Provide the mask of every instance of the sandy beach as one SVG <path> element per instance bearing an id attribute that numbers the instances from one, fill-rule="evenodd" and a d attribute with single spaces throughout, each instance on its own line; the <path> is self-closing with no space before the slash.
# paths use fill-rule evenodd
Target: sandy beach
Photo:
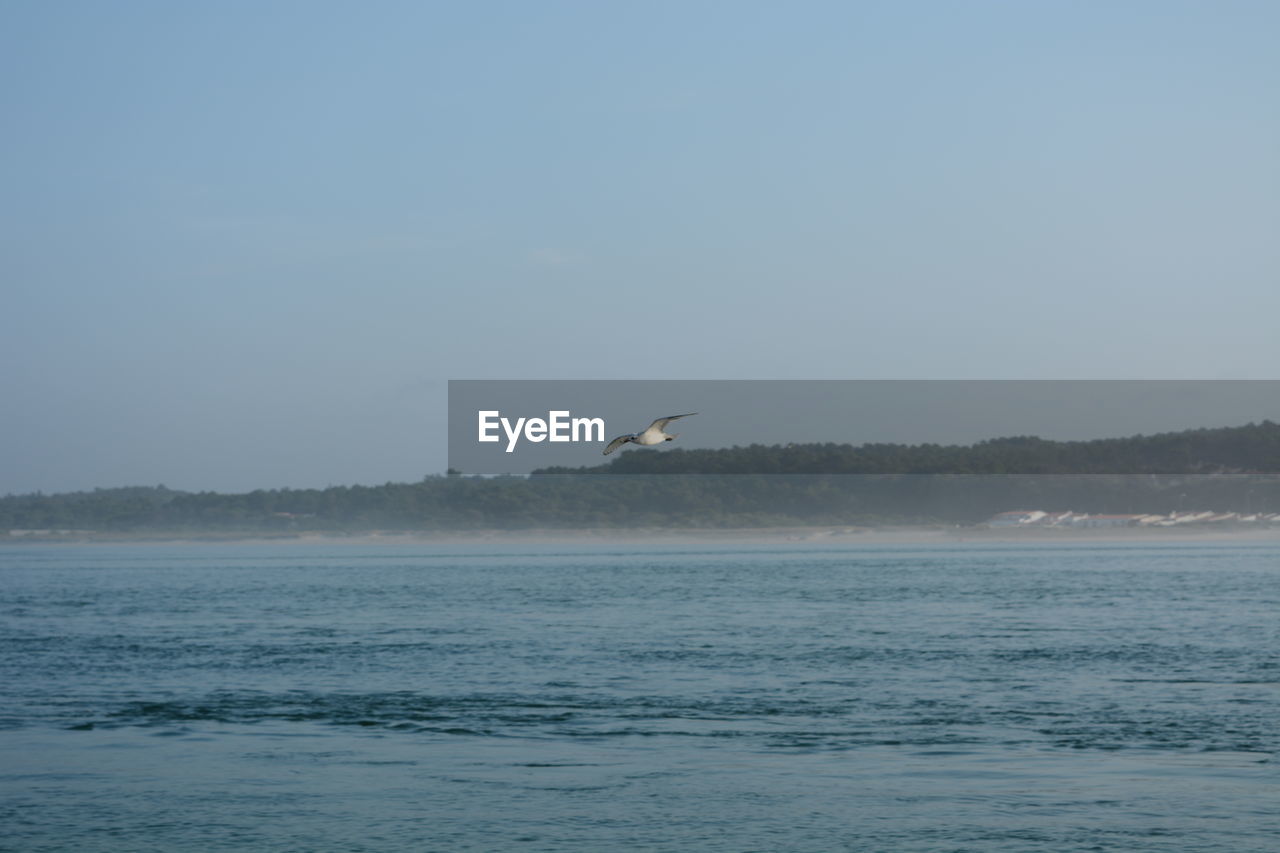
<path id="1" fill-rule="evenodd" d="M 610 545 L 827 545 L 835 547 L 885 545 L 1026 544 L 1196 542 L 1280 542 L 1280 527 L 1215 529 L 1211 527 L 1088 529 L 1042 528 L 1021 529 L 924 525 L 873 527 L 835 526 L 803 526 L 736 528 L 572 528 L 486 529 L 443 531 L 374 531 L 358 533 L 303 531 L 271 536 L 235 532 L 120 534 L 79 531 L 42 535 L 0 536 L 0 545 L 100 543 L 164 543 L 169 544 L 235 542 L 269 544 L 414 545 L 523 544 Z"/>

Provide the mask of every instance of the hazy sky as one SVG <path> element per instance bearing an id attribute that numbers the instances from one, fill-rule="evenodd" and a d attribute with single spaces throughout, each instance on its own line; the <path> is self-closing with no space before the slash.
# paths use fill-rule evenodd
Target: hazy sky
<path id="1" fill-rule="evenodd" d="M 1155 0 L 804 2 L 93 2 L 11 0 L 0 5 L 0 494 L 140 484 L 227 491 L 413 480 L 445 468 L 445 380 L 469 378 L 1187 378 L 1277 378 L 1280 306 L 1280 3 Z"/>

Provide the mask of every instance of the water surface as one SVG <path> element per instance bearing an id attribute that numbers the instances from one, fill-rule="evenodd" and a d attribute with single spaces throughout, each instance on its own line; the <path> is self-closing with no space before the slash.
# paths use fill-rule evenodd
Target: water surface
<path id="1" fill-rule="evenodd" d="M 0 850 L 239 850 L 1098 851 L 1272 851 L 1279 849 L 1280 547 L 1268 544 L 963 545 L 926 547 L 358 546 L 352 545 L 8 546 L 0 553 Z"/>

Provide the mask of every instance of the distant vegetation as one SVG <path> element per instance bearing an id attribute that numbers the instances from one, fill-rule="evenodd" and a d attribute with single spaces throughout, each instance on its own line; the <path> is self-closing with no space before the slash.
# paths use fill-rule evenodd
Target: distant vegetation
<path id="1" fill-rule="evenodd" d="M 261 490 L 245 494 L 189 493 L 156 486 L 53 495 L 35 494 L 0 498 L 0 536 L 11 530 L 76 530 L 119 533 L 224 531 L 266 534 L 303 531 L 432 530 L 555 527 L 741 527 L 798 524 L 976 523 L 1000 511 L 1027 507 L 1107 513 L 1160 512 L 1199 508 L 1241 512 L 1280 512 L 1280 425 L 1266 421 L 1237 428 L 1210 429 L 1086 442 L 1057 442 L 1028 437 L 995 439 L 968 446 L 872 444 L 860 446 L 825 444 L 698 450 L 638 450 L 626 452 L 607 465 L 580 469 L 550 469 L 525 477 L 430 476 L 418 482 L 333 488 Z"/>
<path id="2" fill-rule="evenodd" d="M 1032 436 L 997 438 L 971 445 L 835 444 L 756 445 L 717 450 L 672 450 L 622 453 L 607 464 L 577 469 L 553 468 L 535 472 L 535 476 L 550 474 L 939 474 L 1164 474 L 1280 473 L 1280 424 L 1265 421 L 1240 427 L 1192 430 L 1145 436 L 1084 441 L 1051 441 Z"/>

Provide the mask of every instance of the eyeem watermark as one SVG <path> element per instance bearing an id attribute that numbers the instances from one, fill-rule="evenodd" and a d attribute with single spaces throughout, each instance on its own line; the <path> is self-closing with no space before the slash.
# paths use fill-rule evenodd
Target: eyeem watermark
<path id="1" fill-rule="evenodd" d="M 521 437 L 530 442 L 537 443 L 544 441 L 557 442 L 603 442 L 605 430 L 604 418 L 574 418 L 568 410 L 550 410 L 546 419 L 519 417 L 513 422 L 508 418 L 501 416 L 500 410 L 479 410 L 478 414 L 478 441 L 484 443 L 500 442 L 499 428 L 507 437 L 506 453 L 512 453 Z"/>
<path id="2" fill-rule="evenodd" d="M 690 433 L 676 442 L 650 445 L 627 442 L 615 449 L 627 453 L 823 444 L 862 447 L 875 444 L 965 446 L 1005 436 L 1037 436 L 1047 441 L 1087 441 L 1203 428 L 1236 427 L 1280 420 L 1280 380 L 609 380 L 450 380 L 448 384 L 448 467 L 470 475 L 527 475 L 537 471 L 597 469 L 619 457 L 600 455 L 611 440 L 641 429 L 659 416 L 698 412 L 698 417 L 679 422 Z M 1274 472 L 1280 466 L 1273 455 L 1224 463 L 1247 470 Z"/>

